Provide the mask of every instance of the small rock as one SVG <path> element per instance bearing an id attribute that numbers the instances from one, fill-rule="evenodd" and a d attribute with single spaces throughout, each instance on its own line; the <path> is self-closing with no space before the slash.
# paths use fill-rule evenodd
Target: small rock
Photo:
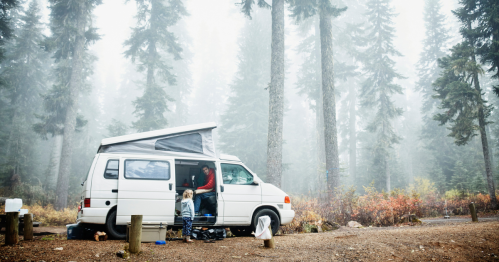
<path id="1" fill-rule="evenodd" d="M 424 249 L 424 246 L 420 245 L 419 247 L 420 249 Z"/>
<path id="2" fill-rule="evenodd" d="M 54 250 L 62 251 L 63 249 L 63 247 L 57 247 L 59 248 L 54 248 Z"/>
<path id="3" fill-rule="evenodd" d="M 363 226 L 359 223 L 355 221 L 349 221 L 347 224 L 348 227 L 355 228 L 362 228 Z"/>

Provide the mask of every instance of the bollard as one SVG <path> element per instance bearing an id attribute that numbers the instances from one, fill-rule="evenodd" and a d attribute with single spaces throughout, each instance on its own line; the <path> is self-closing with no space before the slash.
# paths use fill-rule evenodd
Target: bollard
<path id="1" fill-rule="evenodd" d="M 472 219 L 472 222 L 478 222 L 475 206 L 473 202 L 469 204 L 469 207 Z"/>
<path id="2" fill-rule="evenodd" d="M 269 227 L 271 238 L 270 240 L 264 240 L 264 246 L 267 248 L 275 248 L 275 244 L 273 236 L 272 231 L 271 225 L 269 225 Z"/>
<path id="3" fill-rule="evenodd" d="M 141 215 L 132 215 L 131 218 L 131 222 L 129 234 L 129 249 L 130 253 L 138 253 L 140 252 L 141 244 L 142 224 L 142 220 L 143 216 Z"/>
<path id="4" fill-rule="evenodd" d="M 23 236 L 24 234 L 24 240 L 33 240 L 33 223 L 32 214 L 27 213 L 25 214 L 24 215 L 24 231 Z"/>
<path id="5" fill-rule="evenodd" d="M 18 228 L 19 222 L 19 212 L 7 212 L 6 215 L 6 229 L 5 244 L 8 245 L 14 245 L 18 244 L 19 240 L 18 230 L 20 229 Z"/>

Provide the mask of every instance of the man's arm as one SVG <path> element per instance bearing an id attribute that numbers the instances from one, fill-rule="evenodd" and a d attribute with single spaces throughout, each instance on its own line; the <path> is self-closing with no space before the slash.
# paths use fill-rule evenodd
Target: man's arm
<path id="1" fill-rule="evenodd" d="M 207 181 L 206 185 L 202 186 L 203 187 L 199 187 L 196 189 L 213 189 L 215 184 L 214 173 L 213 169 L 211 169 L 209 174 L 207 178 L 208 182 Z"/>

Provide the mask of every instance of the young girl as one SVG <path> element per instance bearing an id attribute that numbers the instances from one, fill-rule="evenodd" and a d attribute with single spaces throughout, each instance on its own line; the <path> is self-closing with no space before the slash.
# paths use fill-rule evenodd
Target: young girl
<path id="1" fill-rule="evenodd" d="M 183 199 L 181 202 L 182 209 L 183 227 L 182 233 L 184 237 L 184 242 L 190 243 L 194 242 L 190 239 L 192 228 L 192 222 L 194 218 L 195 213 L 194 210 L 194 205 L 192 199 L 193 195 L 193 191 L 191 190 L 185 190 L 183 194 Z"/>

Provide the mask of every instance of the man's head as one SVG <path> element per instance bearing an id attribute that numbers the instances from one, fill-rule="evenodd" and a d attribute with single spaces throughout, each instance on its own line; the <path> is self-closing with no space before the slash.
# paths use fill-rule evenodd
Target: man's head
<path id="1" fill-rule="evenodd" d="M 207 175 L 209 174 L 209 167 L 207 165 L 203 165 L 202 168 L 201 168 L 204 174 Z"/>

